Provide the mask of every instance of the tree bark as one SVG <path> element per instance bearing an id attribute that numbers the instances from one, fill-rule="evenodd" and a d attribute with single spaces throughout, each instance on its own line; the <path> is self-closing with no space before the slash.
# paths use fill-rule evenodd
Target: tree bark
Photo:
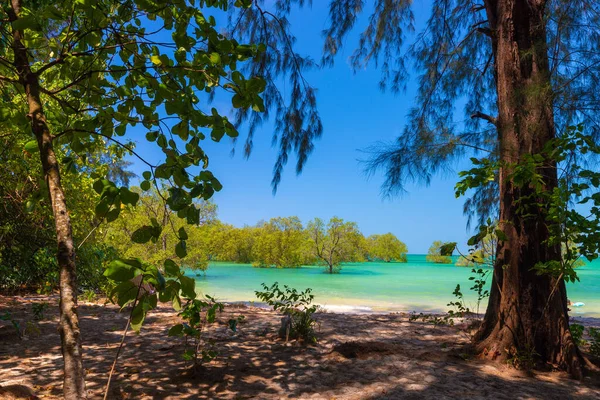
<path id="1" fill-rule="evenodd" d="M 534 193 L 533 188 L 516 186 L 511 180 L 511 167 L 502 167 L 499 172 L 500 200 L 500 227 L 507 237 L 506 241 L 499 241 L 488 308 L 481 326 L 475 337 L 476 348 L 484 355 L 493 359 L 532 357 L 539 363 L 554 365 L 566 370 L 574 377 L 580 378 L 582 374 L 582 358 L 569 330 L 565 281 L 546 275 L 538 275 L 532 268 L 538 263 L 561 259 L 560 246 L 551 246 L 546 243 L 550 233 L 544 217 L 545 209 L 536 205 L 540 199 L 527 197 Z M 545 144 L 555 137 L 551 84 L 546 40 L 545 0 L 485 0 L 486 10 L 493 34 L 492 41 L 498 100 L 498 127 L 500 160 L 507 165 L 516 165 L 527 155 L 541 153 Z M 557 187 L 556 163 L 552 164 L 537 171 L 544 177 L 545 190 L 550 191 Z M 516 208 L 527 206 L 527 216 Z"/>
<path id="2" fill-rule="evenodd" d="M 29 107 L 29 117 L 33 133 L 37 139 L 44 176 L 47 184 L 55 222 L 55 229 L 58 248 L 57 253 L 57 259 L 60 270 L 60 315 L 59 328 L 61 339 L 64 368 L 63 394 L 66 399 L 87 399 L 82 357 L 80 331 L 77 310 L 77 290 L 75 256 L 75 250 L 73 241 L 71 223 L 61 182 L 58 162 L 55 155 L 52 142 L 53 138 L 49 129 L 40 96 L 40 89 L 38 76 L 30 69 L 26 46 L 24 46 L 22 32 L 18 30 L 13 30 L 13 39 L 12 48 L 14 52 L 14 62 L 20 82 L 24 89 Z M 21 10 L 21 0 L 11 0 L 11 8 L 8 14 L 12 23 L 19 18 Z"/>

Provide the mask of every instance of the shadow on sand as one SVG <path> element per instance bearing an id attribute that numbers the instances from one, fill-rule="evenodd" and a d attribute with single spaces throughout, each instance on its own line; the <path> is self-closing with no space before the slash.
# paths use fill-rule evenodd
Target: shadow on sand
<path id="1" fill-rule="evenodd" d="M 221 323 L 211 328 L 210 335 L 220 353 L 217 360 L 192 373 L 187 362 L 181 359 L 184 348 L 183 339 L 167 337 L 167 330 L 178 318 L 166 307 L 151 313 L 140 335 L 130 334 L 114 376 L 110 399 L 278 399 L 286 398 L 359 399 L 453 399 L 476 398 L 511 399 L 600 399 L 600 387 L 588 378 L 583 382 L 572 381 L 557 373 L 539 374 L 536 380 L 503 366 L 491 365 L 474 360 L 466 361 L 454 355 L 468 340 L 467 335 L 452 327 L 438 327 L 418 322 L 408 322 L 406 315 L 392 314 L 351 315 L 319 314 L 320 328 L 319 345 L 306 347 L 295 343 L 286 344 L 276 339 L 279 316 L 265 310 L 232 306 L 230 311 L 222 316 Z M 48 320 L 39 322 L 40 335 L 21 341 L 5 326 L 0 327 L 0 398 L 30 398 L 34 395 L 59 398 L 61 394 L 61 372 L 60 341 L 56 329 L 56 311 L 54 306 L 48 313 Z M 125 313 L 118 313 L 113 306 L 80 305 L 80 311 L 88 389 L 92 398 L 100 398 L 126 319 Z M 226 322 L 230 315 L 246 315 L 246 321 L 236 335 L 227 332 Z M 12 305 L 11 312 L 23 320 L 29 317 L 30 305 Z M 5 300 L 0 305 L 0 314 L 8 307 Z"/>

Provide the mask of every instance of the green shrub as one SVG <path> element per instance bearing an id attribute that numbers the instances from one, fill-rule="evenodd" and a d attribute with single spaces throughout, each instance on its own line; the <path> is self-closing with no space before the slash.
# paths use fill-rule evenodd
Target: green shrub
<path id="1" fill-rule="evenodd" d="M 284 291 L 279 288 L 278 281 L 271 286 L 262 284 L 264 291 L 256 291 L 255 293 L 258 299 L 265 302 L 275 310 L 284 313 L 284 317 L 282 329 L 286 331 L 284 336 L 280 330 L 280 336 L 288 338 L 300 338 L 309 343 L 317 343 L 315 328 L 317 322 L 312 316 L 318 309 L 317 305 L 311 304 L 315 296 L 311 294 L 312 289 L 308 288 L 301 292 L 284 284 Z"/>
<path id="2" fill-rule="evenodd" d="M 533 346 L 528 345 L 521 349 L 506 350 L 509 354 L 507 361 L 507 363 L 517 369 L 529 372 L 535 367 L 536 361 L 539 357 L 539 354 L 535 350 Z"/>
<path id="3" fill-rule="evenodd" d="M 21 288 L 29 288 L 36 289 L 39 294 L 50 294 L 58 286 L 59 270 L 56 258 L 56 244 L 33 249 L 19 245 L 9 249 L 0 249 L 0 288 L 7 290 L 15 290 Z M 98 290 L 107 282 L 103 274 L 107 264 L 118 257 L 116 250 L 104 244 L 87 243 L 78 249 L 76 258 L 79 286 L 84 289 Z"/>
<path id="4" fill-rule="evenodd" d="M 50 289 L 57 286 L 58 280 L 58 268 L 55 255 L 55 250 L 48 248 L 41 248 L 33 249 L 20 245 L 15 246 L 15 247 L 3 250 L 0 255 L 0 288 L 7 290 L 14 290 L 25 287 L 28 288 L 42 288 L 49 287 Z M 47 289 L 40 292 L 48 292 Z"/>
<path id="5" fill-rule="evenodd" d="M 409 316 L 409 322 L 413 322 L 421 319 L 422 322 L 427 323 L 431 323 L 435 326 L 445 325 L 454 326 L 454 318 L 451 316 L 455 315 L 454 312 L 450 312 L 443 315 L 439 315 L 422 313 L 416 314 L 415 312 L 411 312 Z"/>
<path id="6" fill-rule="evenodd" d="M 585 340 L 583 339 L 584 327 L 583 325 L 577 324 L 570 324 L 570 331 L 573 338 L 574 343 L 578 346 L 584 345 L 585 344 Z"/>
<path id="7" fill-rule="evenodd" d="M 600 329 L 594 328 L 588 328 L 588 333 L 590 337 L 590 353 L 595 356 L 600 357 Z"/>
<path id="8" fill-rule="evenodd" d="M 110 262 L 119 258 L 117 250 L 110 246 L 103 244 L 91 244 L 82 246 L 77 252 L 77 258 L 78 282 L 81 289 L 94 291 L 99 290 L 107 283 L 107 279 L 103 274 Z"/>
<path id="9" fill-rule="evenodd" d="M 36 303 L 32 304 L 32 312 L 34 316 L 34 320 L 39 321 L 43 320 L 45 318 L 44 314 L 45 310 L 50 306 L 47 302 L 43 302 L 41 303 Z"/>
<path id="10" fill-rule="evenodd" d="M 203 336 L 206 327 L 216 321 L 217 312 L 222 312 L 224 308 L 224 304 L 216 301 L 213 297 L 207 295 L 202 299 L 195 299 L 188 301 L 179 313 L 180 317 L 186 322 L 171 327 L 168 333 L 169 336 L 186 336 L 186 344 L 191 341 L 193 346 L 191 349 L 186 349 L 183 355 L 184 360 L 193 361 L 194 368 L 196 368 L 205 362 L 209 362 L 217 356 L 217 351 L 212 347 L 207 346 Z M 243 318 L 238 317 L 229 321 L 229 326 L 231 330 L 236 331 L 237 325 Z"/>
<path id="11" fill-rule="evenodd" d="M 94 290 L 88 289 L 86 289 L 80 297 L 85 301 L 89 303 L 92 303 L 96 301 L 97 299 L 97 294 Z"/>

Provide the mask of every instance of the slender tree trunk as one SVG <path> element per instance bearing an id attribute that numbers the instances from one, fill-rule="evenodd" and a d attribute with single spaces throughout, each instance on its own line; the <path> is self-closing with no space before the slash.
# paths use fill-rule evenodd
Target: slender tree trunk
<path id="1" fill-rule="evenodd" d="M 556 365 L 568 371 L 575 377 L 582 377 L 582 359 L 569 331 L 565 284 L 563 280 L 537 274 L 532 268 L 538 263 L 561 259 L 560 247 L 546 244 L 549 233 L 544 214 L 545 209 L 534 204 L 541 199 L 527 197 L 535 192 L 530 187 L 517 187 L 511 180 L 511 168 L 502 167 L 500 171 L 500 227 L 507 236 L 507 241 L 499 241 L 488 308 L 481 327 L 475 338 L 476 347 L 487 357 L 495 359 L 524 356 L 532 356 L 539 362 Z M 486 9 L 492 31 L 492 36 L 498 99 L 498 127 L 500 160 L 508 164 L 516 164 L 529 154 L 541 153 L 545 144 L 555 137 L 550 76 L 546 42 L 545 0 L 486 0 Z M 557 187 L 556 164 L 538 170 L 544 178 L 546 190 L 550 191 Z M 526 206 L 528 217 L 516 207 Z"/>
<path id="2" fill-rule="evenodd" d="M 47 184 L 55 222 L 55 226 L 58 249 L 57 254 L 57 259 L 60 270 L 60 314 L 59 329 L 61 336 L 64 370 L 63 394 L 66 399 L 87 399 L 82 358 L 80 331 L 77 310 L 77 291 L 75 253 L 70 218 L 66 204 L 65 196 L 61 183 L 58 162 L 53 149 L 52 140 L 40 97 L 40 89 L 38 77 L 30 68 L 26 49 L 22 41 L 22 32 L 14 29 L 12 46 L 14 53 L 14 61 L 20 80 L 25 92 L 29 108 L 29 117 L 33 133 L 37 139 L 44 176 Z M 9 15 L 11 22 L 19 18 L 21 10 L 21 0 L 11 0 L 11 8 Z"/>

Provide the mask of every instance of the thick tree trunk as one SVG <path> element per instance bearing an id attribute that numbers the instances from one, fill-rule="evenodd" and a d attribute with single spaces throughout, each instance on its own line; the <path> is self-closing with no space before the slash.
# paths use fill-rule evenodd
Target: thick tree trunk
<path id="1" fill-rule="evenodd" d="M 20 80 L 25 92 L 29 108 L 29 117 L 33 133 L 37 140 L 45 179 L 47 184 L 54 217 L 57 242 L 58 246 L 57 259 L 60 270 L 60 314 L 59 329 L 61 337 L 64 366 L 63 394 L 66 399 L 86 399 L 86 395 L 79 323 L 77 312 L 77 292 L 75 254 L 70 218 L 66 204 L 65 196 L 61 183 L 58 162 L 53 149 L 52 138 L 46 119 L 40 97 L 40 90 L 38 76 L 31 71 L 26 49 L 22 41 L 22 32 L 15 30 L 13 34 L 13 40 L 12 47 L 14 52 L 15 64 Z M 11 22 L 19 18 L 21 9 L 21 0 L 12 0 L 10 14 Z"/>
<path id="2" fill-rule="evenodd" d="M 507 241 L 499 241 L 488 308 L 482 325 L 475 337 L 476 347 L 487 357 L 497 359 L 532 357 L 538 362 L 552 364 L 568 371 L 575 377 L 581 377 L 582 361 L 579 351 L 573 340 L 569 330 L 565 285 L 562 279 L 558 280 L 546 275 L 539 275 L 532 269 L 537 263 L 561 259 L 560 247 L 546 245 L 549 232 L 544 216 L 545 209 L 534 204 L 540 199 L 528 198 L 534 191 L 528 187 L 517 187 L 511 180 L 511 167 L 503 167 L 500 171 L 500 227 L 507 236 Z M 545 144 L 555 136 L 549 66 L 546 43 L 545 0 L 486 0 L 486 9 L 492 32 L 498 100 L 498 127 L 500 160 L 509 165 L 517 164 L 528 154 L 541 153 Z M 555 164 L 537 171 L 544 177 L 545 189 L 550 191 L 558 185 Z M 528 206 L 527 216 L 516 207 Z"/>

